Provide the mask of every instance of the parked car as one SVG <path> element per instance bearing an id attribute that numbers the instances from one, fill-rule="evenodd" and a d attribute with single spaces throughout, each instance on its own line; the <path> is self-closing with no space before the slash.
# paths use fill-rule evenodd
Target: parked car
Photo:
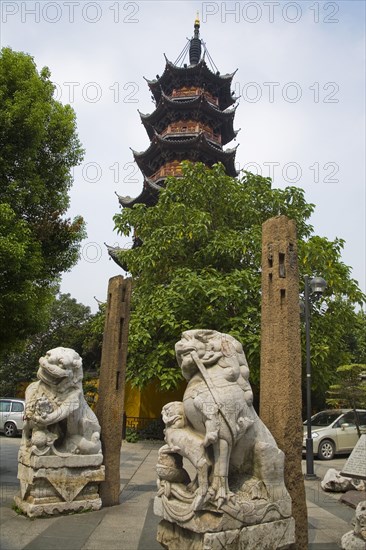
<path id="1" fill-rule="evenodd" d="M 21 399 L 15 398 L 2 398 L 0 401 L 0 432 L 2 432 L 8 437 L 14 437 L 23 430 L 24 417 L 25 401 Z"/>
<path id="2" fill-rule="evenodd" d="M 359 439 L 355 419 L 355 414 L 353 410 L 347 409 L 343 409 L 333 410 L 335 409 L 322 411 L 311 417 L 311 427 L 313 442 L 313 449 L 314 455 L 317 455 L 319 459 L 326 460 L 332 460 L 337 453 L 350 453 Z M 358 420 L 361 432 L 366 434 L 366 410 L 361 409 L 357 409 Z M 307 423 L 305 420 L 303 431 L 303 452 L 306 452 Z"/>

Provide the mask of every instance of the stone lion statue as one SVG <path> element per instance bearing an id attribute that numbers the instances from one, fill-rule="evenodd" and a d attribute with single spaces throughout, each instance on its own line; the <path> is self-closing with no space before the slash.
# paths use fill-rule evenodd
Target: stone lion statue
<path id="1" fill-rule="evenodd" d="M 26 391 L 25 421 L 23 433 L 23 445 L 36 455 L 53 454 L 64 456 L 71 454 L 96 454 L 101 453 L 100 426 L 95 415 L 86 402 L 83 394 L 82 383 L 83 376 L 82 361 L 78 353 L 71 349 L 62 347 L 58 347 L 47 352 L 45 356 L 40 358 L 37 375 L 38 381 L 29 385 Z"/>
<path id="2" fill-rule="evenodd" d="M 344 550 L 364 550 L 366 547 L 366 500 L 359 502 L 356 508 L 356 511 L 353 531 L 348 532 L 342 537 L 341 542 L 341 548 Z"/>
<path id="3" fill-rule="evenodd" d="M 249 380 L 249 369 L 242 346 L 233 336 L 212 330 L 196 330 L 185 331 L 175 347 L 177 360 L 187 384 L 182 402 L 172 402 L 164 406 L 162 414 L 165 425 L 165 446 L 160 449 L 158 467 L 158 496 L 155 503 L 155 512 L 164 518 L 194 531 L 202 529 L 202 514 L 213 514 L 210 520 L 210 530 L 213 523 L 219 528 L 235 528 L 240 524 L 250 524 L 257 523 L 268 517 L 279 519 L 291 517 L 291 501 L 283 481 L 284 455 L 278 448 L 272 435 L 257 415 L 253 406 L 253 396 Z M 192 481 L 183 467 L 182 459 L 187 459 L 197 473 Z"/>

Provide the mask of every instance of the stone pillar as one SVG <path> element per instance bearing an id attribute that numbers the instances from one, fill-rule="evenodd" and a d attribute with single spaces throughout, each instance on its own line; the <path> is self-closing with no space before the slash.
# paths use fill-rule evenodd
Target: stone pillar
<path id="1" fill-rule="evenodd" d="M 279 447 L 285 454 L 285 483 L 293 501 L 293 514 L 296 524 L 296 546 L 298 550 L 308 548 L 308 532 L 305 490 L 301 466 L 303 429 L 301 414 L 302 407 L 301 384 L 301 353 L 299 295 L 299 283 L 296 227 L 295 222 L 283 215 L 267 220 L 262 227 L 262 281 L 261 336 L 260 401 L 260 416 L 273 435 Z"/>
<path id="2" fill-rule="evenodd" d="M 100 486 L 100 494 L 103 506 L 110 506 L 119 504 L 120 485 L 120 454 L 122 439 L 126 363 L 130 309 L 131 287 L 131 279 L 125 279 L 120 275 L 109 279 L 107 308 L 104 332 L 99 385 L 99 394 L 96 413 L 101 426 L 101 439 L 106 473 L 105 480 Z"/>

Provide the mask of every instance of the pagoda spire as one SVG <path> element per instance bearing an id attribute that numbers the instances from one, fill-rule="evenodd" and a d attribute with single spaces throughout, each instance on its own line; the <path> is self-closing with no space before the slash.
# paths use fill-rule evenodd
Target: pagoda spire
<path id="1" fill-rule="evenodd" d="M 190 65 L 195 65 L 199 63 L 201 56 L 201 40 L 199 37 L 200 21 L 198 11 L 196 17 L 194 24 L 194 35 L 190 41 L 189 56 L 190 61 Z"/>

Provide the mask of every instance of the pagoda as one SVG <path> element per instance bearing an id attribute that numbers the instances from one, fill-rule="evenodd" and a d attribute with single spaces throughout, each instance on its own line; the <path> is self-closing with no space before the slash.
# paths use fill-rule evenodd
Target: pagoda
<path id="1" fill-rule="evenodd" d="M 233 129 L 233 124 L 236 107 L 236 99 L 231 89 L 232 80 L 235 73 L 221 75 L 215 66 L 207 49 L 200 37 L 200 22 L 197 15 L 194 25 L 194 36 L 189 40 L 175 63 L 170 62 L 165 56 L 166 65 L 162 76 L 157 75 L 153 80 L 146 79 L 156 108 L 151 114 L 144 114 L 139 111 L 141 121 L 145 128 L 150 141 L 149 147 L 143 152 L 133 151 L 134 159 L 143 175 L 143 187 L 141 193 L 135 198 L 117 195 L 121 207 L 129 208 L 136 204 L 144 204 L 152 207 L 157 203 L 159 194 L 168 176 L 182 177 L 182 161 L 201 162 L 209 167 L 218 162 L 223 164 L 228 175 L 234 177 L 238 174 L 235 165 L 236 147 L 224 150 L 223 147 L 235 138 L 238 132 Z M 125 270 L 125 266 L 120 261 L 118 253 L 121 249 L 107 245 L 108 253 L 113 260 Z M 140 246 L 141 242 L 135 233 L 132 247 Z M 189 64 L 184 63 L 188 53 Z M 206 56 L 212 68 L 206 64 Z"/>
<path id="2" fill-rule="evenodd" d="M 188 42 L 180 57 L 189 52 L 189 65 L 185 63 L 181 66 L 171 62 L 165 56 L 166 64 L 163 74 L 152 80 L 146 79 L 156 106 L 155 110 L 150 114 L 139 113 L 151 144 L 145 151 L 139 152 L 133 150 L 134 159 L 142 173 L 144 179 L 142 192 L 135 198 L 118 196 L 121 207 L 130 207 L 141 202 L 151 207 L 156 204 L 159 192 L 168 176 L 180 177 L 182 174 L 181 161 L 186 160 L 205 163 L 209 167 L 218 162 L 223 164 L 228 175 L 236 177 L 235 158 L 236 148 L 224 150 L 223 147 L 235 138 L 237 133 L 233 128 L 233 124 L 236 107 L 232 105 L 237 101 L 231 92 L 231 83 L 235 73 L 222 75 L 218 71 L 214 72 L 207 66 L 205 59 L 206 54 L 211 59 L 199 35 L 200 22 L 197 16 L 194 25 L 194 35 Z"/>
<path id="3" fill-rule="evenodd" d="M 238 135 L 233 126 L 236 104 L 236 99 L 231 91 L 232 80 L 235 73 L 221 75 L 214 64 L 210 55 L 200 36 L 200 22 L 197 16 L 194 25 L 194 36 L 190 39 L 176 61 L 172 63 L 165 56 L 165 68 L 162 75 L 152 80 L 146 79 L 155 105 L 155 110 L 149 114 L 139 113 L 150 142 L 148 148 L 141 152 L 133 151 L 134 158 L 143 176 L 143 187 L 141 193 L 135 198 L 118 196 L 120 205 L 124 208 L 130 208 L 137 204 L 144 204 L 153 208 L 168 176 L 182 177 L 182 161 L 200 162 L 209 167 L 218 162 L 222 163 L 228 175 L 234 177 L 238 175 L 235 166 L 236 147 L 223 149 Z M 127 381 L 125 408 L 128 426 L 133 427 L 142 426 L 142 421 L 156 422 L 158 426 L 161 421 L 161 408 L 168 401 L 182 400 L 185 384 L 167 393 L 163 393 L 157 380 L 153 380 L 144 390 L 132 387 Z M 110 257 L 123 269 L 128 270 L 119 256 L 122 248 L 107 246 Z M 133 239 L 133 248 L 142 244 L 136 233 Z M 131 418 L 135 424 L 129 424 Z"/>

